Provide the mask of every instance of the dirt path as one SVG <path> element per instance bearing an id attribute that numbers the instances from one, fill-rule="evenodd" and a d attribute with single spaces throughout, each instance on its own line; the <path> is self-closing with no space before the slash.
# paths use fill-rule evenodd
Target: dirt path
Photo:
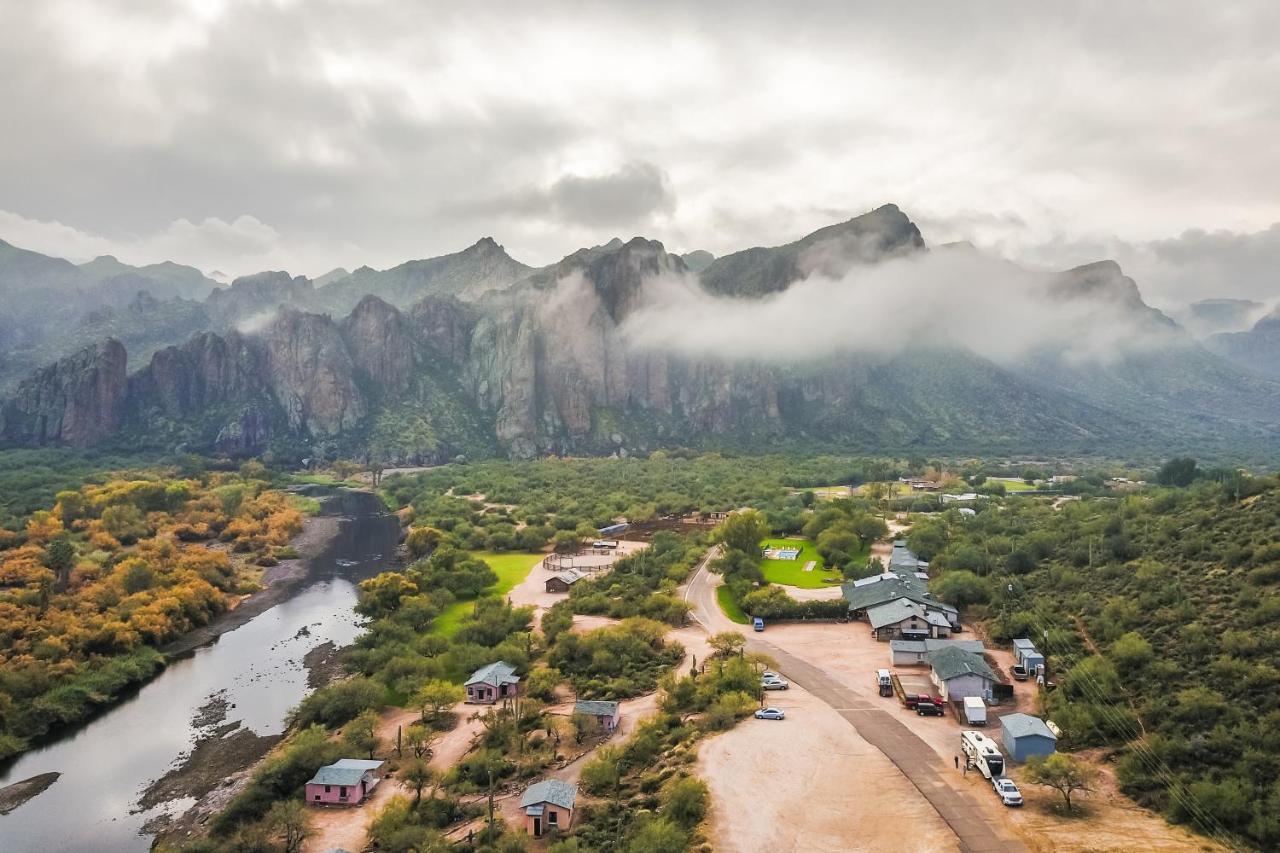
<path id="1" fill-rule="evenodd" d="M 389 778 L 379 784 L 372 796 L 358 807 L 313 809 L 311 826 L 315 833 L 304 845 L 304 853 L 319 853 L 333 849 L 353 851 L 363 850 L 367 843 L 369 826 L 388 800 L 397 794 L 412 795 L 397 779 Z M 480 722 L 470 719 L 477 707 L 459 703 L 450 710 L 461 718 L 455 727 L 439 735 L 432 743 L 433 754 L 429 764 L 439 772 L 447 771 L 469 750 L 483 728 Z M 416 723 L 420 717 L 418 709 L 391 708 L 384 711 L 378 732 L 383 745 L 383 754 L 390 756 L 394 751 L 397 729 Z"/>

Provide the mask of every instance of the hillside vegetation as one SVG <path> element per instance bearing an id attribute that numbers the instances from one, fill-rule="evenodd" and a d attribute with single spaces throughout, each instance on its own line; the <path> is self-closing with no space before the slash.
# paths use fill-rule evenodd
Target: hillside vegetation
<path id="1" fill-rule="evenodd" d="M 1119 498 L 1088 499 L 1053 510 L 1047 502 L 1019 499 L 986 508 L 966 523 L 954 512 L 916 523 L 910 546 L 933 564 L 936 591 L 956 603 L 973 605 L 994 638 L 1033 637 L 1049 655 L 1050 676 L 1060 687 L 1047 695 L 1047 713 L 1063 728 L 1062 748 L 1114 747 L 1122 789 L 1139 802 L 1212 835 L 1235 834 L 1264 849 L 1280 845 L 1280 573 L 1280 485 L 1272 478 L 1232 477 L 1223 482 L 1198 482 L 1184 489 L 1159 489 Z"/>

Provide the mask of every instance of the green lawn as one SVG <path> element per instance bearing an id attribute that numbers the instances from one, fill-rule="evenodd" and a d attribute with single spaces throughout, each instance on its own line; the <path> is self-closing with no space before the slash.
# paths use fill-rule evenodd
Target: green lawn
<path id="1" fill-rule="evenodd" d="M 763 560 L 761 565 L 764 576 L 769 582 L 804 588 L 817 588 L 834 585 L 833 583 L 824 583 L 822 577 L 827 574 L 824 561 L 808 540 L 793 538 L 763 540 L 760 548 L 775 547 L 801 547 L 801 553 L 795 561 L 777 560 Z M 804 572 L 804 566 L 810 561 L 815 561 L 816 565 L 812 571 Z M 835 582 L 841 582 L 842 578 Z"/>
<path id="2" fill-rule="evenodd" d="M 748 624 L 749 619 L 734 600 L 727 585 L 720 585 L 716 591 L 716 598 L 723 613 L 732 621 L 739 624 Z"/>
<path id="3" fill-rule="evenodd" d="M 471 556 L 486 561 L 498 576 L 498 581 L 486 590 L 486 597 L 498 597 L 503 596 L 525 579 L 531 570 L 546 555 L 541 553 L 498 552 L 477 551 L 469 552 Z M 449 637 L 458 631 L 467 615 L 472 612 L 475 599 L 468 599 L 454 602 L 442 611 L 432 624 L 431 633 Z"/>
<path id="4" fill-rule="evenodd" d="M 1021 479 L 988 478 L 988 482 L 993 483 L 1001 483 L 1005 488 L 1006 492 L 1025 491 L 1037 488 Z"/>

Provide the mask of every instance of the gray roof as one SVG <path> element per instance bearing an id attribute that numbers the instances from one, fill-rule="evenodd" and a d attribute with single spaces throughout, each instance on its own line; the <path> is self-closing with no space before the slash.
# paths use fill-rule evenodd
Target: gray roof
<path id="1" fill-rule="evenodd" d="M 618 701 L 594 700 L 576 700 L 574 708 L 575 713 L 579 713 L 596 716 L 607 715 L 611 716 L 617 713 L 619 705 Z"/>
<path id="2" fill-rule="evenodd" d="M 925 607 L 906 598 L 900 598 L 868 609 L 867 614 L 868 621 L 873 629 L 877 629 L 890 625 L 896 624 L 912 617 L 924 619 Z"/>
<path id="3" fill-rule="evenodd" d="M 560 780 L 548 779 L 531 785 L 524 793 L 521 800 L 521 807 L 537 806 L 547 802 L 567 809 L 573 809 L 576 800 L 577 786 Z"/>
<path id="4" fill-rule="evenodd" d="M 518 683 L 520 679 L 514 675 L 515 668 L 504 661 L 497 661 L 478 670 L 465 682 L 466 686 L 479 683 L 487 684 L 497 687 L 503 684 Z"/>
<path id="5" fill-rule="evenodd" d="M 1027 736 L 1040 736 L 1049 738 L 1055 741 L 1058 739 L 1041 718 L 1023 713 L 1013 713 L 1001 716 L 1001 724 L 1006 736 L 1015 738 Z"/>
<path id="6" fill-rule="evenodd" d="M 891 651 L 902 651 L 922 653 L 929 652 L 952 646 L 981 655 L 985 648 L 982 642 L 977 640 L 955 640 L 931 638 L 921 640 L 913 640 L 895 639 L 890 641 Z"/>
<path id="7" fill-rule="evenodd" d="M 567 584 L 571 584 L 583 578 L 583 575 L 573 569 L 556 574 L 555 577 Z"/>
<path id="8" fill-rule="evenodd" d="M 1012 645 L 1017 649 L 1034 650 L 1035 648 L 1033 641 L 1026 638 L 1012 639 Z"/>
<path id="9" fill-rule="evenodd" d="M 966 675 L 977 675 L 992 681 L 997 680 L 994 673 L 981 655 L 954 646 L 950 646 L 928 653 L 928 660 L 935 673 L 943 681 Z"/>
<path id="10" fill-rule="evenodd" d="M 381 768 L 386 763 L 382 760 L 372 759 L 364 759 L 344 758 L 335 762 L 329 766 L 334 767 L 347 769 L 376 770 Z"/>
<path id="11" fill-rule="evenodd" d="M 959 613 L 955 607 L 935 598 L 928 590 L 923 580 L 910 574 L 898 574 L 892 579 L 886 578 L 861 586 L 849 583 L 842 586 L 843 596 L 847 602 L 850 610 L 864 610 L 902 598 L 932 607 L 950 614 Z"/>
<path id="12" fill-rule="evenodd" d="M 367 770 L 359 767 L 341 767 L 336 764 L 320 767 L 308 784 L 340 785 L 351 786 L 358 785 Z"/>

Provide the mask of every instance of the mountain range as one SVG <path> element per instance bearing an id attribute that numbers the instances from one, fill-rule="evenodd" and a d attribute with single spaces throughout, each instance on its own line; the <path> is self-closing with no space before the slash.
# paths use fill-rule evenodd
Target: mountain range
<path id="1" fill-rule="evenodd" d="M 1262 321 L 1242 338 L 1218 335 L 1205 346 L 1143 299 L 1136 283 L 1108 260 L 1052 275 L 1022 274 L 1043 300 L 1037 322 L 1051 329 L 1058 316 L 1116 318 L 1125 332 L 1104 358 L 1080 357 L 1099 344 L 1065 348 L 1051 338 L 1011 355 L 946 340 L 919 340 L 887 350 L 816 346 L 809 357 L 775 359 L 644 344 L 645 313 L 668 294 L 654 282 L 679 281 L 729 311 L 772 304 L 799 288 L 824 287 L 916 258 L 961 258 L 971 247 L 928 248 L 915 224 L 896 206 L 888 205 L 784 245 L 752 248 L 716 258 L 705 252 L 670 254 L 660 242 L 639 237 L 582 249 L 545 268 L 526 267 L 487 236 L 459 253 L 378 269 L 335 270 L 316 280 L 268 271 L 223 284 L 177 263 L 134 268 L 105 257 L 79 266 L 0 243 L 0 295 L 11 308 L 0 322 L 0 440 L 9 445 L 143 446 L 284 457 L 369 455 L 390 463 L 442 461 L 460 456 L 640 453 L 672 445 L 760 450 L 796 447 L 898 452 L 1099 454 L 1192 452 L 1226 458 L 1273 453 L 1280 429 L 1280 317 Z M 1157 343 L 1127 346 L 1129 336 Z"/>

